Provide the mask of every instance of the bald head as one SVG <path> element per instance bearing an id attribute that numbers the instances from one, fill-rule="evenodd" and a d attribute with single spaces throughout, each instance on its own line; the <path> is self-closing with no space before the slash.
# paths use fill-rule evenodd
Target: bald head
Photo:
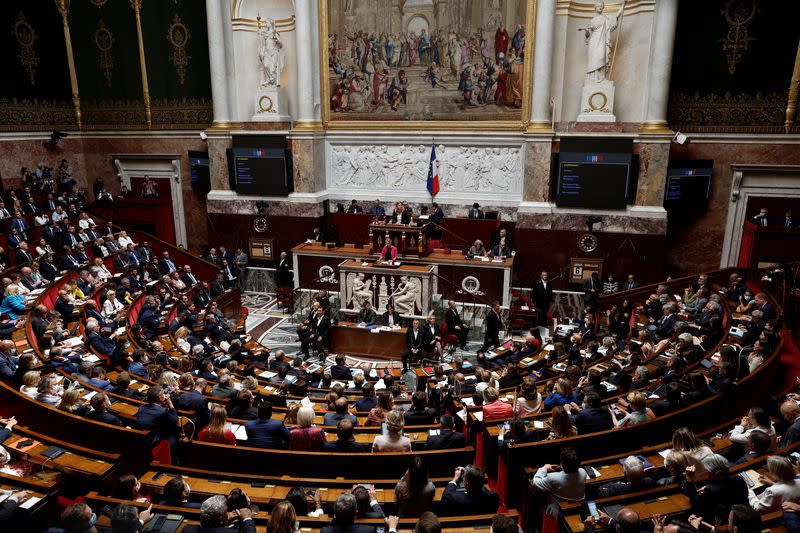
<path id="1" fill-rule="evenodd" d="M 616 533 L 639 533 L 641 530 L 641 522 L 638 513 L 632 509 L 628 508 L 623 508 L 616 514 Z"/>
<path id="2" fill-rule="evenodd" d="M 787 400 L 781 405 L 780 409 L 781 413 L 785 420 L 791 423 L 795 421 L 800 415 L 800 406 L 795 402 L 791 400 Z"/>

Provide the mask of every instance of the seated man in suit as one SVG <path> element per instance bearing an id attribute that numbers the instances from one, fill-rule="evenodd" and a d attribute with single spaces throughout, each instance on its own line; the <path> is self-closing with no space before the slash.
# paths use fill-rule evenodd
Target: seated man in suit
<path id="1" fill-rule="evenodd" d="M 435 419 L 435 414 L 433 409 L 427 407 L 427 400 L 426 393 L 421 391 L 415 391 L 412 396 L 412 406 L 405 413 L 405 426 L 422 425 L 426 425 L 433 424 Z"/>
<path id="2" fill-rule="evenodd" d="M 91 398 L 90 403 L 92 410 L 86 414 L 86 418 L 100 422 L 116 426 L 123 426 L 121 420 L 115 415 L 109 412 L 111 405 L 109 398 L 104 392 L 99 392 Z"/>
<path id="3" fill-rule="evenodd" d="M 353 436 L 354 428 L 353 420 L 346 418 L 339 421 L 337 425 L 337 440 L 332 442 L 329 441 L 324 444 L 323 451 L 331 453 L 363 453 L 367 451 L 364 445 L 356 442 Z"/>
<path id="4" fill-rule="evenodd" d="M 350 420 L 354 425 L 358 425 L 358 421 L 355 415 L 349 413 L 348 407 L 349 407 L 347 398 L 343 397 L 339 397 L 334 403 L 335 412 L 325 412 L 324 419 L 324 426 L 337 426 L 341 420 Z"/>
<path id="5" fill-rule="evenodd" d="M 457 310 L 455 301 L 449 299 L 448 304 L 448 308 L 445 313 L 445 322 L 448 327 L 448 334 L 452 334 L 457 336 L 459 340 L 459 345 L 462 350 L 466 349 L 466 342 L 469 331 L 469 327 L 464 324 Z"/>
<path id="6" fill-rule="evenodd" d="M 341 354 L 337 354 L 335 358 L 335 365 L 330 368 L 330 373 L 333 380 L 343 380 L 348 381 L 352 378 L 352 374 L 349 367 L 346 365 L 345 356 Z"/>
<path id="7" fill-rule="evenodd" d="M 572 422 L 578 430 L 579 435 L 612 429 L 613 423 L 610 413 L 606 407 L 602 406 L 602 400 L 599 394 L 592 392 L 585 394 L 582 408 L 578 409 L 577 405 L 566 405 L 565 408 L 572 417 Z"/>
<path id="8" fill-rule="evenodd" d="M 575 450 L 569 447 L 563 447 L 560 452 L 560 465 L 545 464 L 537 470 L 534 476 L 533 483 L 537 491 L 547 497 L 550 502 L 575 502 L 585 499 L 585 484 L 587 476 L 586 471 L 580 467 L 580 463 Z"/>
<path id="9" fill-rule="evenodd" d="M 113 384 L 107 378 L 107 374 L 105 368 L 99 365 L 93 368 L 91 377 L 88 382 L 88 385 L 102 390 L 110 390 L 114 388 Z"/>
<path id="10" fill-rule="evenodd" d="M 384 326 L 402 326 L 404 320 L 395 312 L 395 308 L 390 304 L 387 305 L 387 310 L 381 315 L 379 323 Z"/>
<path id="11" fill-rule="evenodd" d="M 490 253 L 492 257 L 497 258 L 504 258 L 512 256 L 513 251 L 504 238 L 503 238 L 494 246 L 492 248 Z"/>
<path id="12" fill-rule="evenodd" d="M 162 275 L 166 275 L 176 271 L 177 267 L 174 261 L 170 257 L 169 252 L 166 250 L 162 252 L 162 256 L 158 262 L 158 268 Z"/>
<path id="13" fill-rule="evenodd" d="M 272 419 L 272 404 L 268 401 L 263 401 L 258 407 L 258 419 L 249 421 L 244 424 L 248 439 L 246 445 L 260 448 L 275 449 L 286 449 L 289 441 L 289 431 L 281 420 Z"/>
<path id="14" fill-rule="evenodd" d="M 359 311 L 357 321 L 360 326 L 370 326 L 375 324 L 377 317 L 375 312 L 372 308 L 371 303 L 367 301 L 364 304 L 363 308 Z"/>
<path id="15" fill-rule="evenodd" d="M 484 212 L 480 208 L 480 204 L 477 202 L 475 202 L 468 212 L 468 218 L 473 219 L 484 219 Z"/>
<path id="16" fill-rule="evenodd" d="M 149 388 L 146 395 L 147 403 L 139 407 L 136 417 L 137 421 L 137 428 L 148 431 L 154 435 L 153 444 L 157 444 L 162 440 L 168 440 L 173 448 L 177 441 L 177 434 L 178 414 L 173 405 L 170 395 L 166 394 L 161 386 L 157 385 Z"/>
<path id="17" fill-rule="evenodd" d="M 192 411 L 195 416 L 195 423 L 197 427 L 203 427 L 208 424 L 210 417 L 209 403 L 203 394 L 207 385 L 207 381 L 202 378 L 195 379 L 189 374 L 185 374 L 180 377 L 179 384 L 182 391 L 186 391 L 176 398 L 175 404 L 176 408 L 185 411 Z"/>
<path id="18" fill-rule="evenodd" d="M 642 460 L 634 456 L 629 456 L 624 460 L 623 465 L 625 476 L 625 481 L 619 481 L 606 483 L 597 488 L 597 494 L 598 498 L 612 497 L 631 492 L 646 490 L 655 486 L 655 482 L 652 478 L 645 476 L 644 464 Z"/>
<path id="19" fill-rule="evenodd" d="M 141 308 L 137 323 L 142 326 L 144 332 L 149 339 L 154 339 L 159 329 L 159 321 L 156 317 L 150 304 L 145 301 Z"/>
<path id="20" fill-rule="evenodd" d="M 349 493 L 342 493 L 337 499 L 334 505 L 334 517 L 329 525 L 322 528 L 320 533 L 375 533 L 375 527 L 371 525 L 363 524 L 355 524 L 355 520 L 357 515 L 357 504 L 355 496 Z M 393 529 L 396 531 L 396 525 L 394 529 L 390 527 L 389 532 L 391 533 Z"/>
<path id="21" fill-rule="evenodd" d="M 453 479 L 448 483 L 441 500 L 441 509 L 447 516 L 478 514 L 495 514 L 500 502 L 498 494 L 486 488 L 486 477 L 482 469 L 475 465 L 468 465 L 464 467 L 456 467 Z M 465 492 L 458 491 L 458 485 L 463 482 Z"/>
<path id="22" fill-rule="evenodd" d="M 464 434 L 455 431 L 455 425 L 453 416 L 449 414 L 445 414 L 440 417 L 440 426 L 438 435 L 429 435 L 426 444 L 426 450 L 436 450 L 462 448 L 466 447 L 466 440 Z"/>
<path id="23" fill-rule="evenodd" d="M 112 342 L 101 334 L 101 326 L 96 320 L 88 319 L 86 324 L 87 336 L 87 340 L 90 346 L 98 353 L 106 356 L 110 356 L 114 350 L 115 346 L 113 342 Z"/>
<path id="24" fill-rule="evenodd" d="M 205 329 L 206 333 L 211 340 L 218 344 L 224 341 L 229 341 L 231 337 L 229 333 L 222 327 L 215 315 L 209 313 L 206 317 L 206 322 Z"/>
<path id="25" fill-rule="evenodd" d="M 670 338 L 674 331 L 676 322 L 676 317 L 673 311 L 673 307 L 671 304 L 667 304 L 662 307 L 662 317 L 656 321 L 656 327 L 655 334 L 657 339 L 661 340 Z"/>

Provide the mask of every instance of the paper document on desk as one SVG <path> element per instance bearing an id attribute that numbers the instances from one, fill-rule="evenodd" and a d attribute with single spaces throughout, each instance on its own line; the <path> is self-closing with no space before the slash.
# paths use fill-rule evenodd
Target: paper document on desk
<path id="1" fill-rule="evenodd" d="M 245 441 L 248 440 L 246 429 L 244 425 L 236 424 L 232 424 L 230 428 L 237 440 Z"/>
<path id="2" fill-rule="evenodd" d="M 537 429 L 545 429 L 546 425 L 545 425 L 544 421 L 538 420 L 534 420 L 533 423 L 534 428 Z"/>
<path id="3" fill-rule="evenodd" d="M 267 370 L 265 371 L 260 373 L 259 376 L 264 378 L 269 379 L 276 376 L 277 374 L 278 373 L 271 371 Z"/>
<path id="4" fill-rule="evenodd" d="M 84 342 L 82 338 L 80 337 L 73 337 L 66 339 L 61 343 L 65 346 L 69 348 L 73 348 L 80 345 Z"/>
<path id="5" fill-rule="evenodd" d="M 94 363 L 98 362 L 101 360 L 98 356 L 94 354 L 89 353 L 82 356 L 82 360 L 87 362 Z"/>
<path id="6" fill-rule="evenodd" d="M 35 504 L 42 500 L 41 499 L 41 498 L 33 496 L 24 501 L 19 507 L 23 509 L 28 509 L 32 508 Z"/>

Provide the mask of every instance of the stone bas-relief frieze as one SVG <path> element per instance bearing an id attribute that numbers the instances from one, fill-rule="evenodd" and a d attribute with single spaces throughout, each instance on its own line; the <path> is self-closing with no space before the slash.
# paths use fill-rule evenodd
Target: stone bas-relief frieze
<path id="1" fill-rule="evenodd" d="M 330 145 L 330 170 L 328 174 L 328 189 L 358 189 L 367 187 L 371 190 L 396 190 L 421 191 L 425 189 L 430 162 L 431 146 L 419 145 Z M 443 192 L 463 192 L 468 193 L 487 192 L 513 194 L 521 191 L 523 161 L 521 148 L 504 146 L 487 147 L 471 146 L 450 146 L 440 145 L 436 147 L 439 177 Z"/>

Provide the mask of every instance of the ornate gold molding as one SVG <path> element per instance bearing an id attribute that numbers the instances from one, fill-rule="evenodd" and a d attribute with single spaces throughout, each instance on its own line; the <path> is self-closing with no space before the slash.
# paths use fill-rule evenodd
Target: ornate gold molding
<path id="1" fill-rule="evenodd" d="M 786 133 L 790 133 L 796 118 L 796 112 L 798 100 L 800 97 L 800 42 L 799 40 L 792 77 L 790 84 L 789 93 L 786 111 L 784 128 Z"/>
<path id="2" fill-rule="evenodd" d="M 74 107 L 70 102 L 6 99 L 0 99 L 0 131 L 38 131 L 58 129 L 70 129 L 75 127 Z"/>
<path id="3" fill-rule="evenodd" d="M 86 123 L 84 129 L 89 130 L 114 130 L 141 129 L 145 127 L 145 115 L 141 100 L 114 100 L 110 101 L 98 101 L 84 102 L 83 109 Z"/>
<path id="4" fill-rule="evenodd" d="M 726 52 L 729 74 L 734 75 L 739 62 L 744 54 L 749 48 L 749 42 L 753 40 L 749 35 L 749 26 L 758 11 L 758 0 L 726 0 L 724 7 L 720 12 L 724 17 L 728 25 L 728 31 L 722 42 L 722 49 Z"/>
<path id="5" fill-rule="evenodd" d="M 72 92 L 72 97 L 76 123 L 78 129 L 82 129 L 82 115 L 77 76 L 75 65 L 68 20 L 70 4 L 70 0 L 53 0 L 62 18 L 63 31 L 64 35 L 69 74 Z"/>
<path id="6" fill-rule="evenodd" d="M 788 92 L 750 95 L 746 94 L 732 95 L 728 93 L 723 95 L 713 94 L 704 95 L 680 93 L 672 93 L 670 100 L 668 114 L 668 122 L 674 130 L 686 132 L 743 133 L 781 133 L 784 129 L 785 110 Z"/>
<path id="7" fill-rule="evenodd" d="M 12 32 L 19 46 L 20 51 L 17 56 L 26 71 L 31 85 L 35 87 L 38 62 L 38 58 L 35 51 L 35 43 L 38 37 L 35 30 L 28 22 L 24 13 L 20 11 L 14 24 Z"/>
<path id="8" fill-rule="evenodd" d="M 141 10 L 143 0 L 129 0 L 134 11 L 137 31 L 137 40 L 138 44 L 144 104 L 145 108 L 145 116 L 148 129 L 152 128 L 152 119 L 151 100 L 149 92 L 149 87 L 147 75 L 146 61 L 144 49 L 141 21 Z"/>
<path id="9" fill-rule="evenodd" d="M 177 72 L 180 84 L 184 85 L 186 77 L 186 68 L 189 64 L 191 58 L 187 52 L 188 43 L 191 38 L 191 34 L 177 13 L 174 16 L 173 21 L 166 34 L 166 38 L 172 46 L 172 54 L 169 59 Z"/>
<path id="10" fill-rule="evenodd" d="M 111 51 L 114 41 L 113 35 L 107 27 L 104 21 L 100 20 L 97 28 L 93 35 L 93 43 L 98 51 L 98 58 L 97 63 L 103 74 L 106 80 L 107 87 L 111 88 L 112 84 L 113 70 L 114 66 Z"/>
<path id="11" fill-rule="evenodd" d="M 554 130 L 550 121 L 529 121 L 526 126 L 525 132 L 530 133 L 553 134 Z"/>
<path id="12" fill-rule="evenodd" d="M 323 128 L 323 123 L 320 121 L 315 120 L 311 121 L 299 121 L 294 123 L 293 131 L 321 131 Z"/>
<path id="13" fill-rule="evenodd" d="M 159 129 L 205 129 L 213 122 L 213 111 L 212 100 L 208 98 L 192 99 L 183 98 L 181 99 L 167 99 L 161 100 L 157 99 L 152 101 L 153 124 Z"/>
<path id="14" fill-rule="evenodd" d="M 666 121 L 647 121 L 641 123 L 639 130 L 640 134 L 653 135 L 660 135 L 667 134 L 671 135 L 673 132 Z"/>

